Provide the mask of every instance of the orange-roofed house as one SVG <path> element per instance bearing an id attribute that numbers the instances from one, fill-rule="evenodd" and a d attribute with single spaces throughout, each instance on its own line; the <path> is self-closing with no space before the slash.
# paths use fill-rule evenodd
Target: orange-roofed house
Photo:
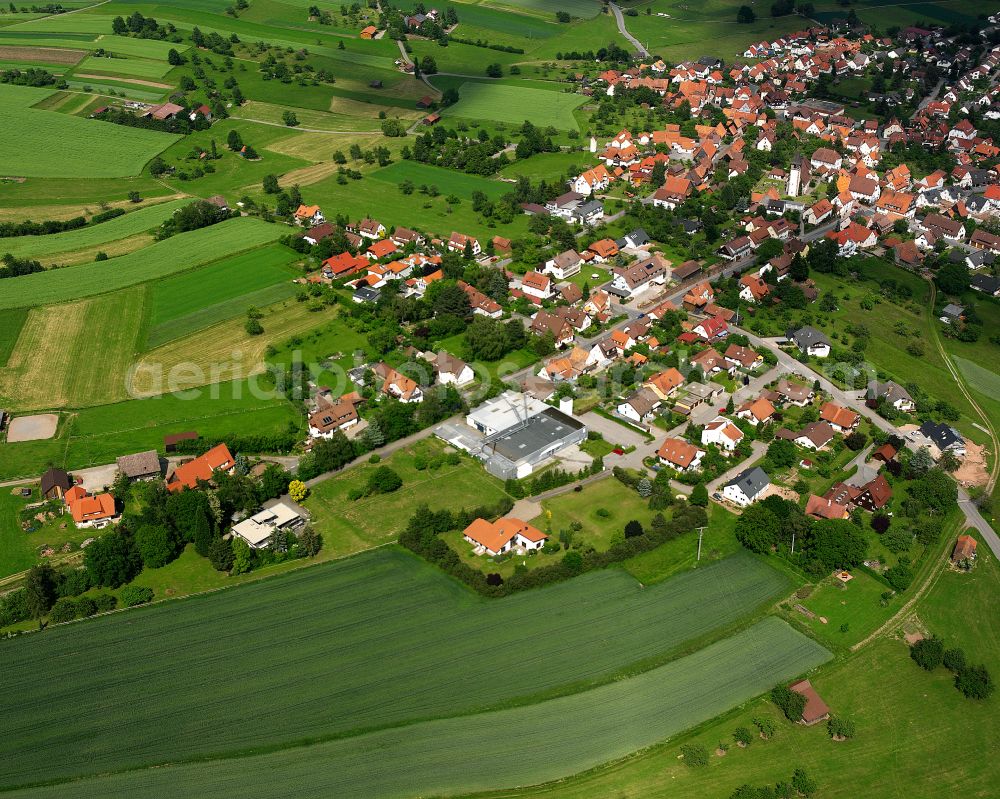
<path id="1" fill-rule="evenodd" d="M 589 246 L 588 250 L 593 253 L 595 261 L 603 263 L 609 260 L 619 253 L 619 248 L 613 239 L 603 239 L 595 242 Z"/>
<path id="2" fill-rule="evenodd" d="M 541 300 L 547 299 L 552 296 L 552 282 L 549 276 L 535 271 L 529 271 L 523 276 L 521 286 L 521 291 L 528 296 Z"/>
<path id="3" fill-rule="evenodd" d="M 167 478 L 167 489 L 173 492 L 196 488 L 200 481 L 209 482 L 215 470 L 232 473 L 235 466 L 235 461 L 226 444 L 222 443 L 212 448 L 202 455 L 177 467 Z"/>
<path id="4" fill-rule="evenodd" d="M 769 293 L 769 287 L 765 280 L 757 274 L 751 273 L 741 277 L 739 283 L 741 287 L 739 294 L 740 298 L 748 302 L 757 303 L 763 300 Z"/>
<path id="5" fill-rule="evenodd" d="M 368 247 L 366 255 L 369 259 L 376 261 L 390 256 L 398 251 L 397 247 L 390 239 L 386 238 L 377 241 Z"/>
<path id="6" fill-rule="evenodd" d="M 477 554 L 485 554 L 492 557 L 512 550 L 525 551 L 541 549 L 548 539 L 547 535 L 531 525 L 519 519 L 513 518 L 501 518 L 494 522 L 490 522 L 482 518 L 477 518 L 464 530 L 463 539 L 475 546 Z"/>
<path id="7" fill-rule="evenodd" d="M 657 451 L 657 455 L 662 464 L 681 472 L 693 471 L 699 469 L 703 458 L 706 452 L 679 438 L 667 438 Z"/>
<path id="8" fill-rule="evenodd" d="M 667 208 L 672 210 L 682 204 L 691 193 L 692 189 L 691 181 L 686 178 L 675 176 L 668 176 L 662 186 L 654 193 L 652 202 L 654 206 Z"/>
<path id="9" fill-rule="evenodd" d="M 844 433 L 855 429 L 858 425 L 860 421 L 860 417 L 857 413 L 832 402 L 827 402 L 822 407 L 820 411 L 820 419 L 829 423 L 837 432 Z"/>
<path id="10" fill-rule="evenodd" d="M 384 380 L 381 389 L 382 394 L 396 399 L 403 403 L 417 403 L 422 401 L 423 395 L 420 386 L 412 379 L 385 364 L 377 364 L 373 372 Z"/>
<path id="11" fill-rule="evenodd" d="M 771 420 L 775 413 L 775 408 L 771 402 L 765 397 L 761 397 L 753 401 L 748 402 L 740 406 L 736 411 L 735 415 L 739 418 L 744 419 L 754 427 L 766 423 Z"/>
<path id="12" fill-rule="evenodd" d="M 317 225 L 324 222 L 325 218 L 318 205 L 300 205 L 294 215 L 296 222 L 303 225 Z"/>
<path id="13" fill-rule="evenodd" d="M 671 367 L 649 378 L 644 385 L 652 390 L 660 399 L 665 401 L 675 394 L 678 389 L 684 382 L 684 378 L 680 371 L 673 367 Z"/>
<path id="14" fill-rule="evenodd" d="M 457 232 L 453 232 L 450 237 L 447 243 L 447 249 L 452 252 L 460 253 L 464 253 L 468 245 L 471 249 L 472 256 L 478 256 L 482 252 L 480 244 L 476 238 Z"/>
<path id="15" fill-rule="evenodd" d="M 367 268 L 369 260 L 362 256 L 354 256 L 347 251 L 338 255 L 330 257 L 323 262 L 322 267 L 323 276 L 329 279 L 337 279 L 348 276 Z"/>
<path id="16" fill-rule="evenodd" d="M 96 496 L 85 495 L 76 499 L 69 507 L 75 524 L 79 528 L 102 528 L 117 521 L 118 515 L 116 510 L 114 497 L 107 492 Z"/>
<path id="17" fill-rule="evenodd" d="M 378 32 L 378 27 L 370 25 L 361 30 L 360 34 L 360 38 L 366 40 L 372 40 L 376 36 Z"/>
<path id="18" fill-rule="evenodd" d="M 807 501 L 805 512 L 810 517 L 821 520 L 838 519 L 845 519 L 849 518 L 850 512 L 848 506 L 835 501 L 834 499 L 821 497 L 814 495 L 810 495 Z"/>

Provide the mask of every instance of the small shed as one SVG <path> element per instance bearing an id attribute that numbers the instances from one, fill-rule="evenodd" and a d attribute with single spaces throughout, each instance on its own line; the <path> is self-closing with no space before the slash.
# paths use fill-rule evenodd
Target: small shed
<path id="1" fill-rule="evenodd" d="M 165 452 L 175 452 L 177 448 L 177 443 L 186 440 L 195 440 L 199 437 L 196 431 L 186 431 L 181 433 L 166 435 L 164 439 Z"/>
<path id="2" fill-rule="evenodd" d="M 51 468 L 41 476 L 41 492 L 44 498 L 48 500 L 55 499 L 62 499 L 64 493 L 71 488 L 72 482 L 69 475 L 65 470 L 55 468 Z"/>
<path id="3" fill-rule="evenodd" d="M 801 721 L 807 726 L 815 724 L 828 719 L 830 714 L 830 709 L 815 690 L 808 679 L 793 684 L 788 688 L 792 691 L 803 695 L 806 699 Z"/>
<path id="4" fill-rule="evenodd" d="M 952 563 L 957 564 L 974 560 L 976 556 L 977 544 L 976 540 L 968 534 L 959 536 L 957 540 L 951 556 Z"/>
<path id="5" fill-rule="evenodd" d="M 436 123 L 440 120 L 440 114 L 435 112 L 428 115 L 422 120 L 422 124 L 426 126 L 430 126 Z"/>

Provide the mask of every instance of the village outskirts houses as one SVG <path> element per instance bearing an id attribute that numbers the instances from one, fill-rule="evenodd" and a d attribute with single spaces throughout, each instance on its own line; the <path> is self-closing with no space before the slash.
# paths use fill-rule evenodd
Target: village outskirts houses
<path id="1" fill-rule="evenodd" d="M 701 442 L 703 446 L 716 445 L 724 456 L 734 452 L 736 448 L 744 439 L 744 434 L 734 423 L 722 416 L 718 416 L 705 425 L 701 433 Z"/>

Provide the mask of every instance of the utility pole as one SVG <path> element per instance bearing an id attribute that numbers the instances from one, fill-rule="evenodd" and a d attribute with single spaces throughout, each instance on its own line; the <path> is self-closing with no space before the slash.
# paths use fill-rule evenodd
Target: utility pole
<path id="1" fill-rule="evenodd" d="M 699 532 L 698 542 L 697 561 L 700 561 L 700 558 L 702 546 L 702 540 L 703 534 L 705 527 L 703 526 L 698 528 L 698 534 Z"/>

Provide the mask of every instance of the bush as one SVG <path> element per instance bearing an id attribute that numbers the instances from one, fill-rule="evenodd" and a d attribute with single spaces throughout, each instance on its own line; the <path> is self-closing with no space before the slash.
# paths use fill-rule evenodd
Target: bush
<path id="1" fill-rule="evenodd" d="M 827 721 L 828 732 L 831 738 L 844 739 L 850 739 L 854 737 L 856 732 L 853 720 L 836 717 L 832 717 Z"/>
<path id="2" fill-rule="evenodd" d="M 911 648 L 910 654 L 912 659 L 920 666 L 927 671 L 932 671 L 942 664 L 944 653 L 943 643 L 938 637 L 932 636 L 933 637 L 923 639 L 915 643 Z"/>
<path id="3" fill-rule="evenodd" d="M 774 734 L 776 730 L 776 724 L 770 717 L 754 717 L 752 721 L 754 725 L 758 729 L 761 736 L 765 739 L 770 739 Z"/>
<path id="4" fill-rule="evenodd" d="M 733 733 L 734 740 L 741 746 L 748 746 L 752 741 L 752 735 L 748 727 L 740 726 Z"/>
<path id="5" fill-rule="evenodd" d="M 48 618 L 50 623 L 56 624 L 71 621 L 77 617 L 77 604 L 76 600 L 68 597 L 58 599 L 49 612 Z"/>
<path id="6" fill-rule="evenodd" d="M 631 520 L 625 525 L 624 532 L 624 537 L 627 539 L 640 536 L 644 534 L 644 530 L 640 522 L 636 520 Z"/>
<path id="7" fill-rule="evenodd" d="M 687 744 L 679 748 L 683 756 L 685 765 L 692 767 L 703 767 L 707 765 L 709 761 L 709 754 L 707 748 L 698 744 Z"/>
<path id="8" fill-rule="evenodd" d="M 380 466 L 371 472 L 368 478 L 365 490 L 365 495 L 368 496 L 379 494 L 391 493 L 399 489 L 403 483 L 399 475 L 390 468 L 386 466 Z"/>
<path id="9" fill-rule="evenodd" d="M 913 578 L 912 570 L 905 563 L 899 563 L 888 569 L 883 575 L 893 589 L 899 592 L 905 591 L 911 583 Z"/>
<path id="10" fill-rule="evenodd" d="M 153 598 L 154 594 L 152 589 L 142 586 L 129 585 L 122 589 L 120 596 L 123 607 L 132 607 L 150 602 Z"/>
<path id="11" fill-rule="evenodd" d="M 103 613 L 114 610 L 117 606 L 117 598 L 111 594 L 99 594 L 92 597 L 96 607 L 96 612 Z"/>
<path id="12" fill-rule="evenodd" d="M 296 502 L 300 502 L 304 500 L 308 494 L 308 489 L 305 484 L 305 483 L 299 480 L 294 480 L 289 483 L 288 490 L 291 499 Z"/>

